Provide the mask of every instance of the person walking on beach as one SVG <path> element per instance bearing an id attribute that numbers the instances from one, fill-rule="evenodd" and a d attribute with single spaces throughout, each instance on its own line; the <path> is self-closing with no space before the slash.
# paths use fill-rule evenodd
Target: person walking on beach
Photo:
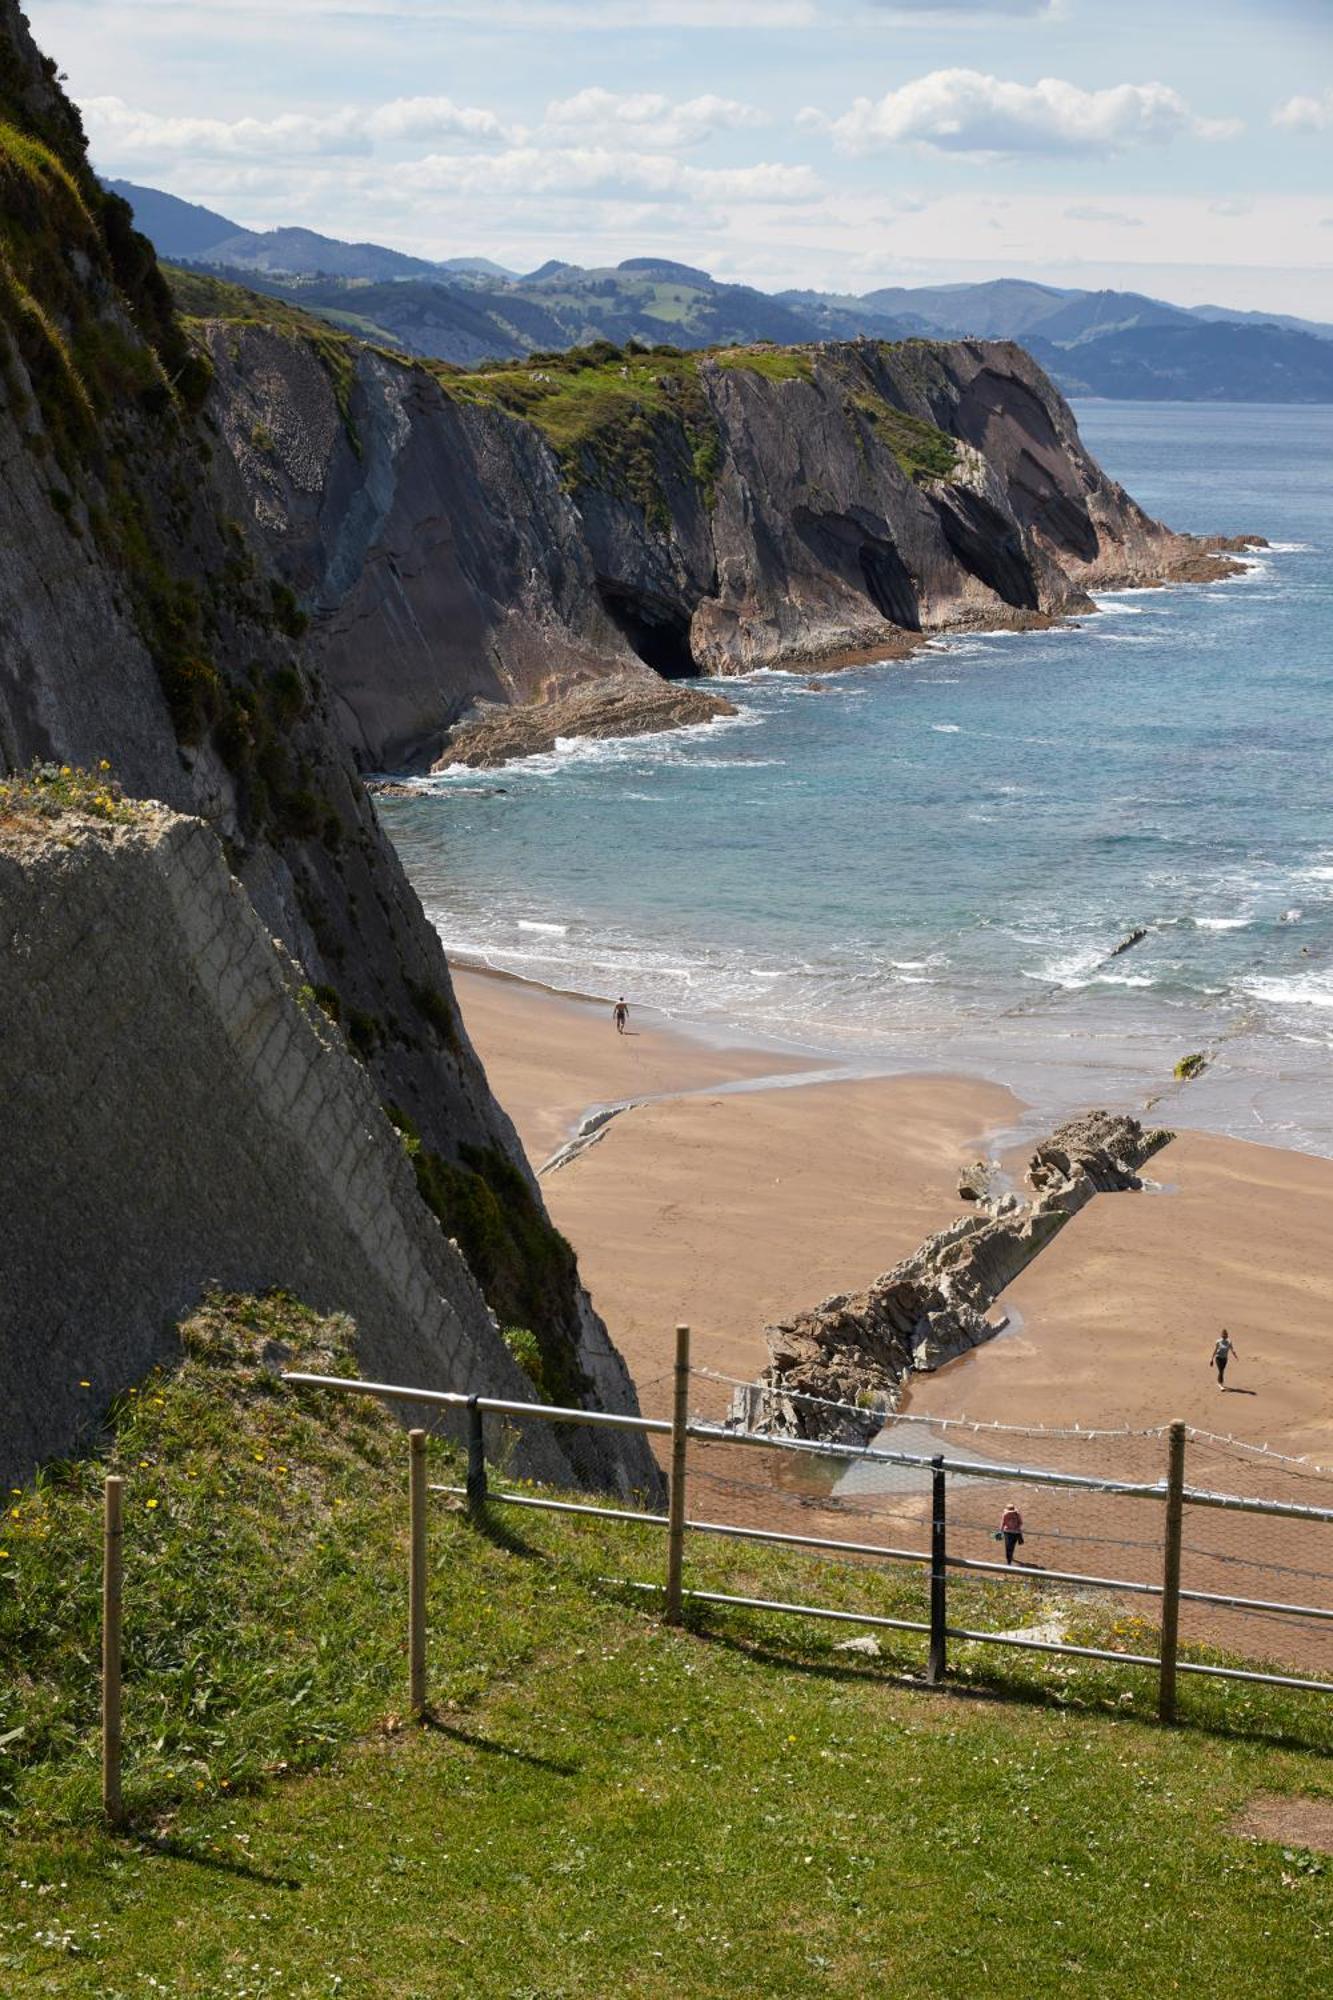
<path id="1" fill-rule="evenodd" d="M 613 1016 L 617 1033 L 623 1035 L 626 1031 L 628 1015 L 627 1003 L 622 995 L 615 1004 Z"/>
<path id="2" fill-rule="evenodd" d="M 1022 1515 L 1016 1505 L 1010 1501 L 1003 1512 L 996 1539 L 1003 1539 L 1006 1563 L 1013 1565 L 1015 1548 L 1024 1544 Z"/>
<path id="3" fill-rule="evenodd" d="M 1235 1350 L 1225 1326 L 1212 1352 L 1211 1359 L 1216 1368 L 1219 1389 L 1225 1389 L 1224 1378 L 1228 1362 Z"/>

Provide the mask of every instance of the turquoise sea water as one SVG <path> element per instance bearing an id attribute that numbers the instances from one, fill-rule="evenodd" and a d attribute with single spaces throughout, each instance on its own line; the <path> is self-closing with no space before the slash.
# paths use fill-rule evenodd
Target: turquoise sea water
<path id="1" fill-rule="evenodd" d="M 552 983 L 766 1032 L 870 1063 L 974 1072 L 1012 1084 L 1044 1115 L 1097 1100 L 1137 1105 L 1161 1089 L 1159 1116 L 1333 1154 L 1333 408 L 1083 404 L 1077 412 L 1089 447 L 1149 510 L 1179 528 L 1265 534 L 1274 545 L 1240 579 L 1207 588 L 1115 594 L 1075 629 L 942 640 L 911 660 L 840 674 L 809 693 L 805 676 L 762 675 L 734 684 L 739 720 L 631 743 L 577 744 L 489 776 L 450 774 L 380 806 L 424 902 L 453 953 Z M 1214 1065 L 1184 1092 L 1169 1079 L 1178 1057 L 1207 1049 Z M 1116 958 L 1115 945 L 1140 926 L 1148 935 Z"/>

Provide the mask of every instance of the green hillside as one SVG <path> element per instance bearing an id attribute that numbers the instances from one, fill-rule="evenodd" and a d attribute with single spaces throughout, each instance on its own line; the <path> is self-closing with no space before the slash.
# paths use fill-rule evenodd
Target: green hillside
<path id="1" fill-rule="evenodd" d="M 1230 1829 L 1256 1791 L 1332 1799 L 1333 1716 L 1313 1697 L 1189 1684 L 1183 1727 L 1165 1734 L 1147 1719 L 1153 1691 L 1136 1670 L 957 1647 L 951 1688 L 926 1691 L 915 1636 L 883 1634 L 880 1659 L 836 1650 L 846 1628 L 714 1608 L 680 1633 L 659 1625 L 654 1600 L 603 1579 L 661 1575 L 660 1535 L 513 1510 L 478 1528 L 441 1498 L 431 1521 L 430 1725 L 404 1726 L 404 1435 L 377 1405 L 284 1387 L 277 1366 L 351 1369 L 353 1332 L 283 1299 L 209 1299 L 183 1327 L 183 1364 L 122 1399 L 101 1453 L 48 1469 L 34 1488 L 11 1494 L 0 1545 L 1 1991 L 17 2000 L 38 1995 L 504 1996 L 916 1993 L 924 1996 L 1213 1993 L 1305 1997 L 1320 1992 L 1333 1930 L 1333 1864 L 1297 1844 L 1255 1844 Z M 127 1833 L 113 1838 L 96 1821 L 98 1500 L 108 1465 L 126 1474 Z M 688 1552 L 692 1582 L 920 1617 L 920 1580 L 714 1543 Z M 1040 1616 L 1040 1592 L 958 1584 L 958 1610 L 984 1629 Z M 1086 1635 L 1132 1648 L 1142 1635 L 1127 1621 L 1085 1616 Z M 435 1445 L 434 1476 L 457 1477 L 457 1460 Z"/>

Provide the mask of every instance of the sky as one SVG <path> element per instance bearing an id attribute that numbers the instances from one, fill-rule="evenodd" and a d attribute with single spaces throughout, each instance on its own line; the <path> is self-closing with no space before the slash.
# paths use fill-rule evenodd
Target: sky
<path id="1" fill-rule="evenodd" d="M 346 239 L 379 241 L 432 258 L 485 255 L 520 271 L 554 257 L 589 266 L 660 255 L 770 290 L 798 286 L 845 292 L 1016 275 L 1058 285 L 1132 287 L 1180 302 L 1286 312 L 1333 321 L 1333 0 L 830 0 L 226 0 L 24 0 L 37 40 L 60 64 L 84 116 L 97 170 L 200 202 L 251 228 L 298 224 Z"/>

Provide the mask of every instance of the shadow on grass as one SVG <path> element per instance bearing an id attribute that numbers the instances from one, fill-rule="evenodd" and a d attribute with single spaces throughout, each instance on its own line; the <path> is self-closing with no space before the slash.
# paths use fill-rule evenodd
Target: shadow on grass
<path id="1" fill-rule="evenodd" d="M 269 1872 L 247 1861 L 218 1852 L 201 1850 L 181 1838 L 167 1835 L 144 1836 L 143 1845 L 146 1852 L 209 1870 L 226 1873 L 236 1878 L 290 1891 L 301 1891 L 305 1885 L 301 1879 Z"/>
<path id="2" fill-rule="evenodd" d="M 1082 1694 L 1071 1696 L 1064 1691 L 991 1671 L 960 1678 L 955 1670 L 945 1682 L 933 1686 L 924 1678 L 924 1661 L 920 1667 L 888 1657 L 862 1663 L 813 1657 L 705 1624 L 699 1612 L 687 1615 L 686 1626 L 694 1638 L 745 1657 L 757 1664 L 827 1681 L 888 1685 L 938 1701 L 967 1704 L 998 1704 L 1107 1717 L 1111 1712 L 1099 1697 Z M 1327 1754 L 1330 1750 L 1329 1731 L 1313 1723 L 1308 1732 L 1249 1719 L 1232 1709 L 1225 1719 L 1179 1711 L 1173 1727 L 1181 1732 L 1305 1753 Z M 1146 1705 L 1133 1711 L 1118 1711 L 1119 1720 L 1152 1724 L 1157 1679 L 1150 1670 L 1142 1670 Z"/>
<path id="3" fill-rule="evenodd" d="M 424 1727 L 467 1748 L 513 1760 L 557 1775 L 569 1777 L 578 1775 L 581 1765 L 552 1759 L 472 1733 L 446 1721 L 435 1712 L 427 1711 L 421 1718 Z"/>
<path id="4" fill-rule="evenodd" d="M 471 1511 L 468 1518 L 476 1530 L 494 1546 L 508 1553 L 521 1556 L 548 1564 L 550 1560 L 548 1552 L 526 1540 L 507 1524 L 497 1508 L 485 1504 Z"/>

